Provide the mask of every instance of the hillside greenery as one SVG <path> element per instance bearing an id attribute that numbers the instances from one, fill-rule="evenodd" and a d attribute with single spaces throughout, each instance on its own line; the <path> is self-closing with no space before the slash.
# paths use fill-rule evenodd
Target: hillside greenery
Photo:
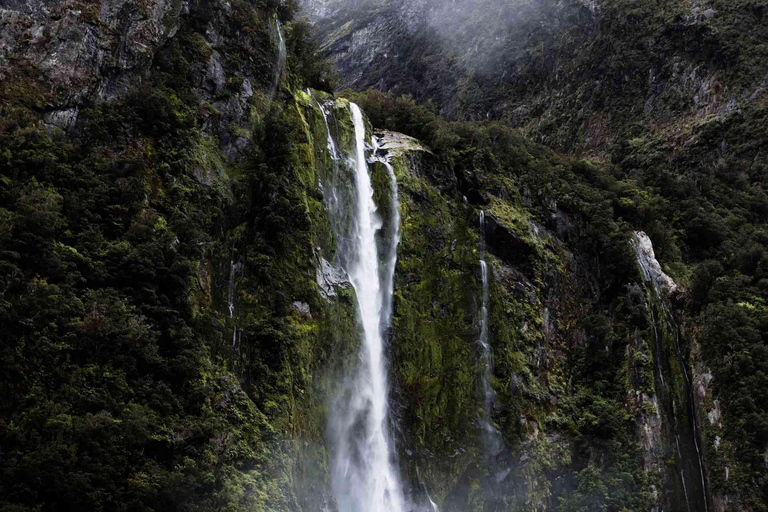
<path id="1" fill-rule="evenodd" d="M 577 254 L 599 260 L 601 291 L 594 316 L 585 317 L 583 327 L 596 330 L 587 338 L 600 347 L 608 337 L 624 348 L 624 331 L 633 326 L 632 301 L 627 278 L 636 272 L 626 241 L 630 229 L 646 231 L 654 242 L 657 256 L 667 270 L 687 291 L 675 298 L 675 307 L 686 326 L 686 365 L 696 365 L 696 373 L 711 371 L 714 397 L 723 411 L 724 425 L 716 429 L 701 410 L 699 420 L 707 423 L 705 461 L 711 461 L 710 486 L 721 493 L 745 496 L 747 505 L 758 511 L 767 498 L 764 455 L 768 444 L 766 428 L 768 409 L 761 390 L 766 389 L 765 302 L 766 218 L 768 199 L 763 189 L 766 164 L 765 144 L 768 139 L 765 120 L 768 104 L 764 100 L 729 115 L 706 119 L 693 127 L 693 138 L 682 146 L 666 139 L 632 139 L 615 150 L 613 164 L 569 161 L 527 141 L 500 122 L 465 123 L 445 121 L 427 106 L 417 106 L 411 98 L 371 91 L 353 96 L 366 111 L 375 126 L 401 131 L 418 138 L 440 155 L 440 165 L 455 172 L 461 192 L 484 208 L 489 195 L 533 204 L 533 219 L 557 232 L 548 213 L 551 203 L 588 223 L 579 240 L 565 240 Z M 583 394 L 591 403 L 608 390 L 600 375 L 618 377 L 624 356 L 619 354 L 611 366 L 594 357 L 599 353 L 584 345 L 574 356 L 589 385 Z M 621 408 L 623 384 L 617 383 L 612 406 Z M 715 447 L 715 436 L 728 440 L 726 449 Z M 513 189 L 505 189 L 504 176 L 512 178 Z M 599 436 L 615 440 L 616 432 Z M 614 420 L 622 415 L 615 411 L 608 416 Z M 724 466 L 730 466 L 727 480 Z"/>

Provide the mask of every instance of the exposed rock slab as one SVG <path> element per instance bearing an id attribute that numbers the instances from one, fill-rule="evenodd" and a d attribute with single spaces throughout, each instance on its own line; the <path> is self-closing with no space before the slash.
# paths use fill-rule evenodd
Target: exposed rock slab
<path id="1" fill-rule="evenodd" d="M 664 291 L 670 294 L 677 290 L 677 285 L 671 277 L 664 273 L 659 262 L 656 258 L 651 240 L 645 232 L 641 231 L 634 232 L 630 241 L 636 253 L 638 263 L 640 266 L 646 281 L 654 284 L 656 288 L 660 293 Z"/>

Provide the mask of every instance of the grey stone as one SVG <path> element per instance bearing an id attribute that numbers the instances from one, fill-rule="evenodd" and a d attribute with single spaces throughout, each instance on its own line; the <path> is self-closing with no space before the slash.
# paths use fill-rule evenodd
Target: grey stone
<path id="1" fill-rule="evenodd" d="M 349 284 L 348 278 L 345 272 L 341 269 L 334 266 L 321 256 L 319 264 L 316 270 L 316 280 L 320 290 L 321 295 L 327 300 L 337 295 L 336 288 L 347 288 Z"/>
<path id="2" fill-rule="evenodd" d="M 298 313 L 303 316 L 311 318 L 312 317 L 310 307 L 306 302 L 294 301 L 292 304 L 292 308 Z"/>

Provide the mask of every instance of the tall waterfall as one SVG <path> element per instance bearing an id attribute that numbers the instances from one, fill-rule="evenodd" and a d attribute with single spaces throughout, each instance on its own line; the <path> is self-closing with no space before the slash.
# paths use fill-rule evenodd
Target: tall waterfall
<path id="1" fill-rule="evenodd" d="M 493 360 L 489 337 L 488 313 L 489 291 L 488 267 L 485 258 L 486 247 L 485 238 L 485 211 L 480 211 L 480 262 L 482 286 L 482 299 L 480 311 L 480 335 L 478 342 L 482 350 L 483 373 L 481 377 L 484 410 L 481 420 L 481 426 L 483 430 L 487 450 L 490 455 L 495 455 L 501 450 L 501 440 L 498 432 L 491 422 L 491 411 L 495 396 L 495 392 L 489 381 L 493 371 Z"/>
<path id="2" fill-rule="evenodd" d="M 277 39 L 277 57 L 274 75 L 270 90 L 270 99 L 274 98 L 285 68 L 287 53 L 285 42 L 281 30 L 281 24 L 277 16 L 275 14 L 275 28 Z"/>
<path id="3" fill-rule="evenodd" d="M 397 470 L 393 462 L 393 453 L 388 426 L 388 387 L 384 349 L 384 331 L 389 323 L 392 295 L 392 278 L 397 250 L 386 251 L 388 261 L 380 263 L 376 235 L 383 225 L 374 202 L 374 193 L 365 154 L 365 129 L 362 113 L 356 104 L 350 104 L 351 115 L 355 130 L 354 153 L 349 160 L 354 172 L 354 192 L 351 199 L 354 204 L 350 209 L 353 224 L 347 236 L 351 241 L 346 248 L 352 252 L 342 259 L 356 294 L 359 321 L 363 336 L 359 357 L 359 365 L 354 375 L 350 376 L 343 393 L 337 399 L 330 419 L 329 430 L 335 441 L 335 451 L 332 469 L 332 484 L 340 512 L 403 512 L 404 500 Z M 397 245 L 397 233 L 393 233 L 391 244 Z M 392 211 L 398 211 L 396 203 Z"/>

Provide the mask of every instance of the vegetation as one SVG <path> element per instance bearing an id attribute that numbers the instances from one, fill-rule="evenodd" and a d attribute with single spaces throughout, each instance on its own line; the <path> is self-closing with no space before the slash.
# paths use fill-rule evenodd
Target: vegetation
<path id="1" fill-rule="evenodd" d="M 272 74 L 269 58 L 255 41 L 268 41 L 270 7 L 235 3 L 233 15 L 241 35 L 235 46 L 212 47 L 203 34 L 215 15 L 216 3 L 192 11 L 175 36 L 156 55 L 152 73 L 121 99 L 81 107 L 74 133 L 43 124 L 41 111 L 46 99 L 30 71 L 5 81 L 0 92 L 0 332 L 0 419 L 0 510 L 283 510 L 296 505 L 296 494 L 285 491 L 290 475 L 283 472 L 295 457 L 286 438 L 292 388 L 286 388 L 297 350 L 287 348 L 312 337 L 286 300 L 299 300 L 314 276 L 304 281 L 267 281 L 272 265 L 276 276 L 294 276 L 313 267 L 305 252 L 286 259 L 298 249 L 310 247 L 305 207 L 293 200 L 300 185 L 284 173 L 298 173 L 292 158 L 298 120 L 281 112 L 290 97 L 268 106 L 259 91 L 250 100 L 256 122 L 246 121 L 249 145 L 235 161 L 223 158 L 217 126 L 231 115 L 212 106 L 238 93 L 243 80 L 208 100 L 198 86 L 215 49 L 226 56 L 224 67 L 235 72 L 246 60 L 253 86 L 267 86 Z M 233 322 L 227 313 L 227 279 L 230 258 L 238 257 L 259 283 L 237 290 L 252 312 L 236 319 L 246 345 L 254 349 L 233 362 L 231 348 Z M 307 71 L 310 50 L 300 45 L 305 33 L 298 29 L 288 33 L 289 56 L 290 81 L 320 80 L 321 66 Z M 291 7 L 282 2 L 278 13 L 285 21 Z"/>

